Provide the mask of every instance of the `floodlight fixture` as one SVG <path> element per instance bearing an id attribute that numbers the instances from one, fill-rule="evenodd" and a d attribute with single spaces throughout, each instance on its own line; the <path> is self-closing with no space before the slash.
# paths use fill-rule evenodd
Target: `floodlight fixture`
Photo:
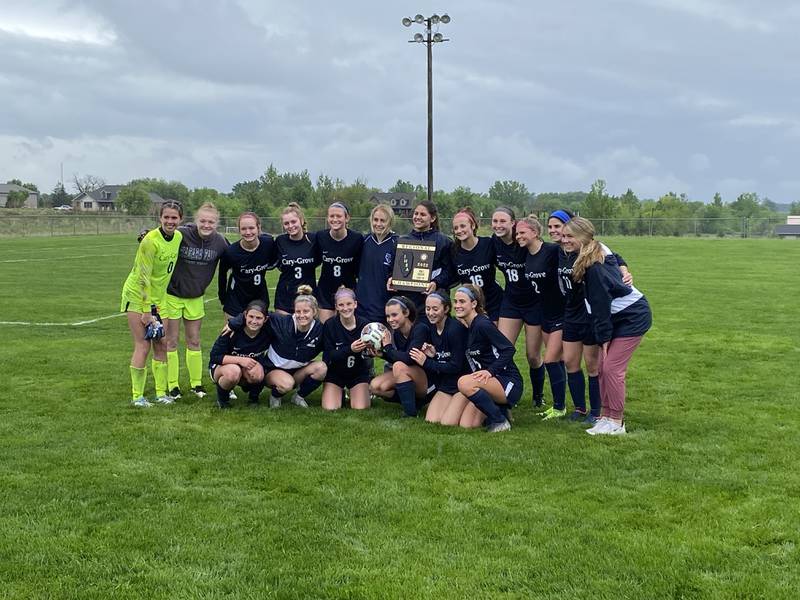
<path id="1" fill-rule="evenodd" d="M 432 38 L 433 42 L 442 42 L 443 40 L 443 35 L 440 33 L 438 32 L 434 34 Z"/>
<path id="2" fill-rule="evenodd" d="M 409 17 L 404 17 L 402 20 L 402 24 L 407 27 L 410 27 L 413 22 Z"/>
<path id="3" fill-rule="evenodd" d="M 420 43 L 425 42 L 423 34 L 419 33 L 416 33 L 414 36 L 414 41 Z"/>
<path id="4" fill-rule="evenodd" d="M 438 24 L 440 20 L 440 19 L 439 15 L 435 14 L 433 14 L 430 18 L 432 24 Z"/>
<path id="5" fill-rule="evenodd" d="M 449 15 L 445 14 L 440 17 L 440 21 L 444 24 L 448 24 L 449 23 L 451 19 L 450 19 Z"/>
<path id="6" fill-rule="evenodd" d="M 415 14 L 414 20 L 416 23 L 421 24 L 425 22 L 425 17 L 421 14 L 417 14 L 416 16 Z"/>

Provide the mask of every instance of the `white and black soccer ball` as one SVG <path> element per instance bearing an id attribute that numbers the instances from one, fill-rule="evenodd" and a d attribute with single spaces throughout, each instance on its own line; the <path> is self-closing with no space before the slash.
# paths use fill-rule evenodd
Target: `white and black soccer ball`
<path id="1" fill-rule="evenodd" d="M 369 344 L 377 351 L 381 349 L 382 345 L 382 341 L 385 333 L 388 329 L 383 323 L 377 322 L 372 322 L 364 326 L 361 332 L 360 339 Z"/>

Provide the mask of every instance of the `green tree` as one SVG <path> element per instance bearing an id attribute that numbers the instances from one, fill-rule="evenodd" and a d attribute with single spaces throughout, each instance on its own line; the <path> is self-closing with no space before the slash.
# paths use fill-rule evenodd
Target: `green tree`
<path id="1" fill-rule="evenodd" d="M 71 205 L 71 197 L 68 192 L 67 193 L 63 186 L 60 182 L 57 183 L 48 199 L 48 206 L 52 206 Z"/>
<path id="2" fill-rule="evenodd" d="M 6 208 L 20 208 L 24 206 L 29 194 L 24 190 L 13 190 L 8 193 L 6 203 Z"/>
<path id="3" fill-rule="evenodd" d="M 758 194 L 752 192 L 748 192 L 739 195 L 735 201 L 730 204 L 730 208 L 733 212 L 735 216 L 748 218 L 760 216 L 762 209 L 760 205 Z"/>
<path id="4" fill-rule="evenodd" d="M 521 214 L 531 205 L 531 195 L 524 183 L 511 180 L 499 181 L 498 179 L 490 188 L 488 192 L 489 197 L 495 206 L 505 206 L 513 209 Z"/>
<path id="5" fill-rule="evenodd" d="M 407 181 L 402 180 L 398 179 L 397 181 L 388 191 L 392 193 L 413 193 L 417 191 L 414 185 Z"/>
<path id="6" fill-rule="evenodd" d="M 162 179 L 150 178 L 142 178 L 130 181 L 127 185 L 139 186 L 146 190 L 157 194 L 165 199 L 176 200 L 187 206 L 190 199 L 190 193 L 187 187 L 183 183 L 176 181 L 167 181 Z"/>
<path id="7" fill-rule="evenodd" d="M 599 179 L 592 184 L 589 192 L 584 201 L 581 213 L 587 218 L 596 220 L 613 218 L 617 210 L 617 204 L 615 199 L 606 192 L 606 181 Z"/>
<path id="8" fill-rule="evenodd" d="M 152 202 L 147 190 L 143 185 L 129 184 L 121 188 L 117 196 L 116 201 L 118 206 L 130 214 L 137 215 L 146 215 L 150 213 L 152 209 Z"/>
<path id="9" fill-rule="evenodd" d="M 790 205 L 789 212 L 790 215 L 800 215 L 800 201 L 795 201 Z"/>
<path id="10" fill-rule="evenodd" d="M 16 178 L 12 179 L 11 179 L 6 182 L 8 184 L 14 184 L 19 186 L 23 186 L 23 184 L 21 180 Z"/>

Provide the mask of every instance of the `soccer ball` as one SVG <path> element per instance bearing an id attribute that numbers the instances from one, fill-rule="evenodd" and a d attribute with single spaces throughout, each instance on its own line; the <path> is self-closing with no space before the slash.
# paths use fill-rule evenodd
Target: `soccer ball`
<path id="1" fill-rule="evenodd" d="M 365 325 L 361 332 L 360 339 L 371 345 L 376 351 L 381 349 L 382 345 L 382 341 L 387 328 L 384 324 L 377 322 L 372 322 Z"/>

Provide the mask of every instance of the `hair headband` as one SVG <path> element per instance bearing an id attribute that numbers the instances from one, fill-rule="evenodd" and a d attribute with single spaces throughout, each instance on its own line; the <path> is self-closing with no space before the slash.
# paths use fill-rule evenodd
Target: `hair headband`
<path id="1" fill-rule="evenodd" d="M 329 205 L 329 208 L 338 208 L 342 209 L 345 213 L 347 215 L 349 215 L 349 211 L 347 207 L 341 202 L 337 201 Z"/>
<path id="2" fill-rule="evenodd" d="M 457 288 L 456 292 L 460 292 L 466 294 L 471 300 L 475 301 L 477 300 L 476 296 L 472 290 L 466 287 L 461 287 Z"/>
<path id="3" fill-rule="evenodd" d="M 393 303 L 399 305 L 408 312 L 409 309 L 407 305 L 401 298 L 397 297 L 392 297 L 387 303 L 387 305 Z"/>
<path id="4" fill-rule="evenodd" d="M 473 215 L 468 212 L 464 210 L 460 210 L 453 216 L 454 220 L 456 217 L 460 215 L 464 215 L 468 217 L 469 221 L 477 228 L 477 223 L 476 219 Z"/>
<path id="5" fill-rule="evenodd" d="M 356 300 L 355 292 L 351 289 L 343 287 L 337 290 L 334 297 L 334 300 L 337 301 L 342 297 L 346 296 Z"/>
<path id="6" fill-rule="evenodd" d="M 550 218 L 555 218 L 559 220 L 564 224 L 571 220 L 571 218 L 565 211 L 561 210 L 557 210 L 550 214 Z"/>
<path id="7" fill-rule="evenodd" d="M 501 206 L 502 207 L 499 207 L 495 208 L 494 212 L 502 212 L 508 215 L 512 220 L 516 220 L 516 217 L 513 211 L 509 208 Z"/>
<path id="8" fill-rule="evenodd" d="M 429 298 L 431 296 L 439 298 L 442 302 L 446 304 L 450 303 L 450 299 L 441 292 L 437 290 L 435 290 L 429 294 Z"/>

